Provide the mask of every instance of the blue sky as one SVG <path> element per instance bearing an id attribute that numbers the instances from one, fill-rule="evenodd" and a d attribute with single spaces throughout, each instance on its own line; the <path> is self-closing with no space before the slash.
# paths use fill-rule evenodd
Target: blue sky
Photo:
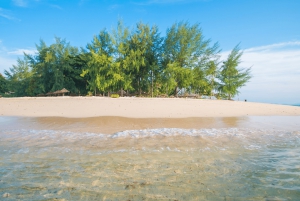
<path id="1" fill-rule="evenodd" d="M 205 36 L 215 42 L 219 42 L 222 49 L 222 58 L 226 58 L 230 50 L 238 43 L 244 51 L 242 67 L 252 67 L 253 80 L 241 89 L 240 95 L 236 99 L 261 102 L 292 104 L 300 103 L 300 5 L 300 0 L 131 0 L 127 1 L 115 0 L 0 0 L 0 73 L 15 64 L 18 57 L 22 57 L 22 52 L 34 53 L 36 44 L 41 38 L 49 45 L 54 42 L 54 36 L 64 38 L 74 46 L 83 47 L 103 28 L 110 30 L 116 26 L 118 19 L 122 19 L 127 26 L 132 27 L 139 21 L 158 26 L 163 37 L 167 28 L 177 21 L 188 21 L 192 24 L 199 22 Z"/>

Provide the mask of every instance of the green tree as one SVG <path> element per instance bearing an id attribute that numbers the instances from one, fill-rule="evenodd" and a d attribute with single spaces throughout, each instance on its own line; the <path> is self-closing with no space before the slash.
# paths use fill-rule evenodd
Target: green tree
<path id="1" fill-rule="evenodd" d="M 219 75 L 219 78 L 221 82 L 219 89 L 219 90 L 227 99 L 231 99 L 236 95 L 239 93 L 238 89 L 245 85 L 250 79 L 251 77 L 250 72 L 251 68 L 243 69 L 244 68 L 239 68 L 238 66 L 241 62 L 241 58 L 243 53 L 240 49 L 239 45 L 236 45 L 229 55 L 226 61 L 224 61 L 222 66 L 221 67 L 221 71 Z"/>
<path id="2" fill-rule="evenodd" d="M 187 22 L 174 23 L 166 32 L 165 38 L 160 36 L 157 26 L 150 26 L 141 22 L 131 31 L 124 25 L 122 21 L 118 21 L 117 28 L 108 33 L 104 28 L 83 50 L 72 46 L 65 40 L 55 37 L 55 42 L 48 47 L 42 39 L 37 47 L 37 53 L 33 55 L 24 54 L 24 59 L 18 59 L 17 64 L 5 72 L 6 78 L 0 77 L 0 90 L 5 92 L 5 82 L 7 90 L 14 91 L 16 96 L 31 96 L 67 88 L 72 93 L 80 94 L 93 93 L 107 93 L 120 91 L 122 97 L 124 89 L 135 94 L 153 96 L 161 94 L 173 95 L 177 96 L 179 92 L 190 92 L 212 96 L 216 90 L 225 97 L 230 99 L 238 93 L 238 89 L 250 80 L 250 69 L 242 69 L 238 68 L 242 54 L 238 46 L 234 48 L 226 61 L 220 67 L 219 56 L 220 51 L 218 43 L 211 45 L 211 39 L 205 39 L 198 23 L 192 25 Z"/>
<path id="3" fill-rule="evenodd" d="M 56 91 L 65 88 L 74 93 L 78 92 L 75 82 L 74 78 L 72 75 L 74 70 L 70 63 L 71 58 L 79 54 L 78 48 L 70 46 L 71 45 L 65 41 L 57 37 L 55 39 L 55 43 L 50 45 L 49 48 L 41 39 L 40 45 L 36 45 L 38 53 L 35 55 L 25 55 L 30 60 L 30 64 L 33 70 L 34 76 L 32 82 L 34 85 L 34 94 L 46 93 Z"/>
<path id="4" fill-rule="evenodd" d="M 214 42 L 213 46 L 209 46 L 210 42 L 210 40 L 206 40 L 206 43 L 204 43 L 199 60 L 196 66 L 194 67 L 193 72 L 193 79 L 191 87 L 192 89 L 195 93 L 207 95 L 212 96 L 214 90 L 217 86 L 216 78 L 219 72 L 219 67 L 218 69 L 219 61 L 219 55 L 220 51 L 219 44 Z"/>
<path id="5" fill-rule="evenodd" d="M 129 72 L 130 72 L 130 58 L 128 57 L 129 51 L 129 47 L 128 42 L 130 35 L 129 28 L 125 27 L 122 21 L 118 21 L 117 29 L 113 30 L 112 39 L 113 46 L 114 50 L 114 54 L 113 58 L 114 58 L 110 73 L 113 78 L 112 81 L 112 89 L 115 90 L 120 90 L 121 94 L 122 97 L 123 95 L 123 90 L 131 90 L 132 88 L 132 78 Z"/>
<path id="6" fill-rule="evenodd" d="M 200 65 L 196 67 L 195 67 L 192 72 L 192 80 L 191 87 L 195 93 L 199 94 L 203 94 L 207 95 L 208 81 L 206 78 L 206 70 L 204 65 Z"/>
<path id="7" fill-rule="evenodd" d="M 83 95 L 87 94 L 88 79 L 89 78 L 80 76 L 84 68 L 85 70 L 89 59 L 88 54 L 83 48 L 80 53 L 75 55 L 69 55 L 69 65 L 70 65 L 72 69 L 67 76 L 68 76 L 74 81 L 76 89 L 77 89 L 78 95 Z"/>
<path id="8" fill-rule="evenodd" d="M 7 90 L 7 81 L 1 73 L 0 74 L 0 93 L 5 93 Z"/>
<path id="9" fill-rule="evenodd" d="M 12 66 L 8 71 L 6 69 L 4 72 L 8 80 L 7 85 L 8 90 L 13 91 L 15 96 L 22 96 L 33 95 L 30 88 L 30 82 L 33 75 L 33 73 L 31 68 L 29 64 L 29 61 L 25 56 L 23 60 L 19 58 L 17 60 L 17 64 Z"/>
<path id="10" fill-rule="evenodd" d="M 97 89 L 103 92 L 108 91 L 111 89 L 114 79 L 114 72 L 112 72 L 113 58 L 113 46 L 110 34 L 106 30 L 102 30 L 97 36 L 94 36 L 93 41 L 87 45 L 89 52 L 89 57 L 86 70 L 85 68 L 80 76 L 89 75 L 88 85 L 89 83 L 89 89 L 94 91 L 96 96 L 96 89 Z"/>
<path id="11" fill-rule="evenodd" d="M 162 39 L 159 34 L 157 26 L 150 27 L 146 24 L 140 23 L 137 24 L 135 32 L 131 36 L 129 41 L 129 52 L 128 56 L 131 68 L 130 67 L 131 74 L 136 82 L 133 82 L 133 86 L 137 92 L 141 95 L 142 91 L 146 92 L 152 96 L 153 96 L 153 87 L 157 81 L 157 77 L 159 69 L 159 60 L 161 52 L 161 47 Z"/>
<path id="12" fill-rule="evenodd" d="M 217 88 L 219 85 L 218 81 L 216 79 L 219 74 L 219 70 L 218 66 L 219 62 L 216 60 L 213 60 L 209 61 L 207 66 L 205 70 L 206 77 L 205 79 L 207 83 L 206 88 L 207 95 L 211 96 L 210 97 L 214 96 L 214 92 Z"/>
<path id="13" fill-rule="evenodd" d="M 199 24 L 191 25 L 186 22 L 179 22 L 181 23 L 176 23 L 169 29 L 167 31 L 166 37 L 164 43 L 164 49 L 163 64 L 165 67 L 165 74 L 166 79 L 170 79 L 167 82 L 169 86 L 167 88 L 174 88 L 174 95 L 177 95 L 178 89 L 190 87 L 196 88 L 200 88 L 202 84 L 201 80 L 204 76 L 203 72 L 204 65 L 216 51 L 218 47 L 217 43 L 212 47 L 210 47 L 210 40 L 205 40 L 201 29 Z"/>

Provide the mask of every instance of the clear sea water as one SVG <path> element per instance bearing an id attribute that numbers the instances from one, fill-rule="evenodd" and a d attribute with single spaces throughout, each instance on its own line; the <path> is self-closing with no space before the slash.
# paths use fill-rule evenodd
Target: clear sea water
<path id="1" fill-rule="evenodd" d="M 38 126 L 36 121 L 29 126 L 20 125 L 22 121 L 18 118 L 0 117 L 0 200 L 300 200 L 300 134 L 299 117 L 276 117 L 276 122 L 284 122 L 281 126 L 270 123 L 264 118 L 254 120 L 245 120 L 251 123 L 224 127 L 220 126 L 209 128 L 167 128 L 127 130 L 108 134 L 97 132 L 88 132 L 83 129 L 51 129 Z M 260 122 L 263 126 L 257 126 L 256 122 Z"/>

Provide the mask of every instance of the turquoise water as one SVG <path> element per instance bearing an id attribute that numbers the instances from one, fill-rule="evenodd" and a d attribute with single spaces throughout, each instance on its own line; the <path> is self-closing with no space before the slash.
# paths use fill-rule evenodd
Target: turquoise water
<path id="1" fill-rule="evenodd" d="M 42 129 L 22 129 L 15 127 L 0 130 L 0 198 L 4 200 L 298 200 L 300 196 L 300 130 L 296 128 L 290 129 L 227 128 L 191 129 L 169 128 L 134 130 L 129 130 L 108 134 L 93 132 L 82 132 Z M 0 125 L 17 124 L 16 119 L 0 118 Z"/>

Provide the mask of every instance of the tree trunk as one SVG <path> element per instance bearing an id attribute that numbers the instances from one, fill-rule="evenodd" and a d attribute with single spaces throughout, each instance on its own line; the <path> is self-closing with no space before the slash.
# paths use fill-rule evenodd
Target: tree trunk
<path id="1" fill-rule="evenodd" d="M 123 87 L 121 87 L 121 97 L 123 97 Z"/>
<path id="2" fill-rule="evenodd" d="M 214 80 L 212 80 L 212 84 L 211 88 L 212 86 L 210 99 L 212 99 L 213 92 L 214 86 L 213 88 L 214 84 Z"/>
<path id="3" fill-rule="evenodd" d="M 176 85 L 174 92 L 174 96 L 177 97 L 178 97 L 177 95 L 178 91 L 177 93 L 177 87 Z"/>
<path id="4" fill-rule="evenodd" d="M 141 81 L 142 79 L 140 77 L 140 83 L 139 81 L 140 85 L 140 93 L 139 91 L 141 97 L 142 94 L 142 92 Z"/>
<path id="5" fill-rule="evenodd" d="M 140 88 L 140 84 L 139 77 L 137 81 L 138 81 L 138 93 L 140 90 L 139 91 Z"/>
<path id="6" fill-rule="evenodd" d="M 153 99 L 153 70 L 151 73 L 152 76 L 151 77 L 151 96 Z"/>
<path id="7" fill-rule="evenodd" d="M 141 96 L 141 90 L 140 81 L 140 77 L 138 82 L 139 84 L 139 96 Z"/>

